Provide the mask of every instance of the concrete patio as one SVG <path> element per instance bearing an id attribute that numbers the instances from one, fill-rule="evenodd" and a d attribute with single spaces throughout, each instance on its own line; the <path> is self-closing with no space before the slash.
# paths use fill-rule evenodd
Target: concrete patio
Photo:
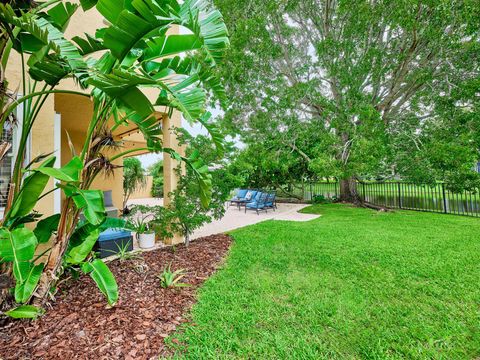
<path id="1" fill-rule="evenodd" d="M 223 233 L 246 226 L 269 220 L 298 221 L 308 221 L 319 217 L 319 215 L 305 214 L 297 212 L 308 205 L 302 204 L 294 204 L 278 203 L 276 211 L 270 210 L 267 212 L 263 211 L 258 214 L 254 211 L 246 211 L 242 207 L 240 211 L 235 205 L 228 206 L 226 210 L 225 215 L 222 219 L 213 221 L 194 232 L 192 239 L 194 239 L 214 234 Z M 163 199 L 153 198 L 147 198 L 145 199 L 137 199 L 129 201 L 129 205 L 163 205 Z"/>

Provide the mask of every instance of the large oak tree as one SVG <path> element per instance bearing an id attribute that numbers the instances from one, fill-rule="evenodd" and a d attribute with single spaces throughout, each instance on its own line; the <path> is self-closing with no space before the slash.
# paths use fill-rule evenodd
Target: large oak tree
<path id="1" fill-rule="evenodd" d="M 478 103 L 479 45 L 478 22 L 480 18 L 479 0 L 301 0 L 215 0 L 216 5 L 221 9 L 231 33 L 232 46 L 228 61 L 223 69 L 231 104 L 223 121 L 248 144 L 265 143 L 272 147 L 272 152 L 281 151 L 293 153 L 320 176 L 337 176 L 341 181 L 341 199 L 348 201 L 358 201 L 354 179 L 364 176 L 387 176 L 399 175 L 420 181 L 444 179 L 449 175 L 469 172 L 478 156 L 478 142 L 473 140 L 477 134 L 478 115 L 473 112 Z M 470 91 L 460 91 L 466 86 Z"/>

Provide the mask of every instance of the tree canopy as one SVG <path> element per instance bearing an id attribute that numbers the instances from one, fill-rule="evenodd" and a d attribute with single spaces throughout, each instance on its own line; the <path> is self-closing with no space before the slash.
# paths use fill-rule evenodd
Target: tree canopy
<path id="1" fill-rule="evenodd" d="M 343 200 L 351 200 L 356 197 L 352 179 L 370 177 L 386 178 L 396 176 L 424 182 L 440 180 L 476 183 L 479 178 L 471 171 L 479 156 L 478 152 L 479 32 L 480 7 L 478 0 L 432 1 L 401 0 L 397 1 L 318 0 L 288 1 L 215 0 L 216 4 L 225 15 L 225 20 L 231 32 L 231 48 L 222 70 L 231 104 L 223 120 L 232 133 L 239 134 L 248 147 L 263 144 L 271 155 L 279 154 L 278 159 L 292 157 L 307 175 L 310 170 L 318 176 L 335 176 L 342 180 L 341 187 Z"/>
<path id="2" fill-rule="evenodd" d="M 146 181 L 145 172 L 139 159 L 135 157 L 128 157 L 123 160 L 123 208 L 125 209 L 127 202 L 132 194 L 138 189 L 146 185 Z"/>

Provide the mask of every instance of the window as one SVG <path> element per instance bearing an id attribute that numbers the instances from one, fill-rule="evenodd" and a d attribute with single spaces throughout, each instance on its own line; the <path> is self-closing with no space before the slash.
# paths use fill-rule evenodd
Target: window
<path id="1" fill-rule="evenodd" d="M 9 188 L 13 171 L 13 167 L 16 155 L 18 152 L 18 145 L 21 133 L 17 129 L 22 127 L 23 109 L 23 104 L 20 104 L 17 108 L 14 117 L 11 117 L 10 121 L 5 121 L 1 137 L 1 141 L 10 143 L 12 145 L 8 151 L 0 162 L 0 210 L 6 207 L 8 196 L 8 188 Z M 27 143 L 24 164 L 28 164 L 30 160 L 31 148 L 31 137 L 29 136 Z"/>
<path id="2" fill-rule="evenodd" d="M 10 184 L 13 167 L 13 145 L 8 151 L 0 162 L 0 207 L 3 208 L 6 206 L 7 202 L 8 188 Z M 1 138 L 1 142 L 7 142 L 12 143 L 14 137 L 13 132 L 13 125 L 6 120 Z"/>

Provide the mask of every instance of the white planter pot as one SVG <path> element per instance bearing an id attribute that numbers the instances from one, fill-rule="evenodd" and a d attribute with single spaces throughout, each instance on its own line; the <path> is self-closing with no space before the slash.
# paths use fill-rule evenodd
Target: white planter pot
<path id="1" fill-rule="evenodd" d="M 140 233 L 142 234 L 138 234 L 138 240 L 140 248 L 145 249 L 151 248 L 154 247 L 155 243 L 155 233 Z"/>

